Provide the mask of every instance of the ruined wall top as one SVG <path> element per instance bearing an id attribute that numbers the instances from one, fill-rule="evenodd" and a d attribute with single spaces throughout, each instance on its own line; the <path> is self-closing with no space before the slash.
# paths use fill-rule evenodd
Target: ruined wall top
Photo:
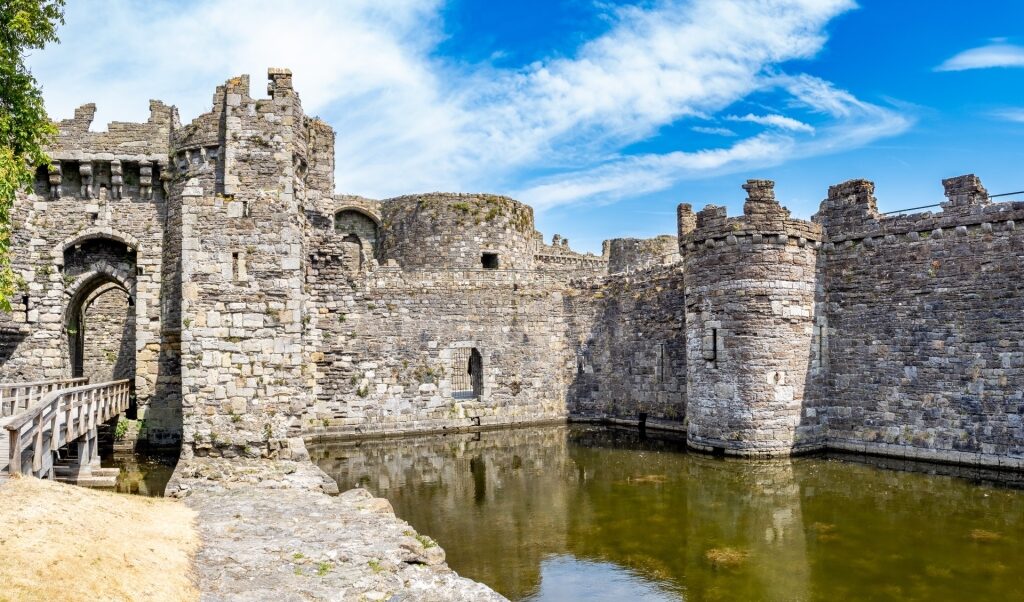
<path id="1" fill-rule="evenodd" d="M 988 193 L 978 177 L 974 173 L 942 180 L 945 195 L 948 200 L 942 206 L 944 211 L 948 211 L 975 206 L 985 206 L 991 204 Z"/>
<path id="2" fill-rule="evenodd" d="M 874 183 L 864 179 L 850 180 L 830 187 L 827 198 L 822 201 L 819 211 L 812 218 L 814 222 L 823 226 L 830 243 L 914 232 L 929 232 L 991 222 L 1018 221 L 1024 218 L 1024 202 L 993 203 L 980 180 L 974 173 L 942 180 L 947 201 L 938 204 L 940 210 L 906 214 L 902 213 L 887 215 L 878 212 Z"/>
<path id="3" fill-rule="evenodd" d="M 179 125 L 177 109 L 157 100 L 151 100 L 149 104 L 150 115 L 146 123 L 116 122 L 109 123 L 105 132 L 90 131 L 96 110 L 95 103 L 84 104 L 75 110 L 74 117 L 57 122 L 58 138 L 46 149 L 51 158 L 57 161 L 111 160 L 115 159 L 141 161 L 166 162 L 170 132 Z"/>
<path id="4" fill-rule="evenodd" d="M 608 264 L 608 255 L 606 250 L 599 256 L 589 252 L 581 253 L 570 248 L 569 239 L 557 234 L 553 234 L 550 245 L 545 243 L 542 234 L 538 231 L 534 231 L 535 254 L 536 268 L 544 270 L 554 270 L 559 271 L 570 270 L 589 275 L 602 275 L 606 273 Z"/>
<path id="5" fill-rule="evenodd" d="M 670 235 L 662 235 L 647 239 L 629 238 L 620 238 L 603 241 L 604 254 L 608 259 L 608 272 L 612 274 L 629 271 L 641 270 L 649 267 L 676 263 L 680 259 L 677 237 Z"/>

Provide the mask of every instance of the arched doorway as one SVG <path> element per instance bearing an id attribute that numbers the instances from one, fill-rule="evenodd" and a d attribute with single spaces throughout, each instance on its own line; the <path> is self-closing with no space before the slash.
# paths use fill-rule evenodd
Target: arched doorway
<path id="1" fill-rule="evenodd" d="M 74 377 L 87 376 L 92 383 L 123 379 L 135 380 L 135 315 L 134 300 L 129 290 L 121 283 L 104 273 L 97 273 L 84 280 L 70 297 L 65 315 L 65 328 L 68 338 L 69 362 Z"/>
<path id="2" fill-rule="evenodd" d="M 102 382 L 111 380 L 134 379 L 135 367 L 135 326 L 134 301 L 128 292 L 116 283 L 109 282 L 100 286 L 84 300 L 79 314 L 77 372 L 76 376 L 88 376 L 91 382 Z"/>
<path id="3" fill-rule="evenodd" d="M 73 376 L 88 376 L 92 382 L 127 379 L 134 384 L 136 356 L 136 313 L 135 302 L 136 250 L 121 240 L 100 236 L 75 242 L 63 250 L 63 273 L 67 298 L 64 316 L 64 327 L 67 337 L 67 361 Z"/>
<path id="4" fill-rule="evenodd" d="M 360 210 L 351 208 L 338 211 L 335 215 L 334 224 L 335 232 L 344 236 L 343 241 L 347 243 L 358 242 L 362 251 L 362 258 L 367 259 L 377 257 L 378 249 L 379 223 L 375 218 Z"/>

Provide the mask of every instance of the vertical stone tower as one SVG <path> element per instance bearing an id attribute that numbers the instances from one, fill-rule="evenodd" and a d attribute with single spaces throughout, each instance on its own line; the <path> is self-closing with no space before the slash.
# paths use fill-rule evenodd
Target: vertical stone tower
<path id="1" fill-rule="evenodd" d="M 172 198 L 180 201 L 181 259 L 181 351 L 185 454 L 260 455 L 272 450 L 282 439 L 298 431 L 298 417 L 314 395 L 313 365 L 305 336 L 307 317 L 304 281 L 306 183 L 312 126 L 305 117 L 288 70 L 270 69 L 267 100 L 250 98 L 248 76 L 234 77 L 216 90 L 213 110 L 173 133 L 172 144 L 175 172 L 170 186 Z M 330 176 L 309 178 L 323 187 L 330 186 Z"/>
<path id="2" fill-rule="evenodd" d="M 743 187 L 748 193 L 742 217 L 728 218 L 724 207 L 707 206 L 694 217 L 688 205 L 679 206 L 680 248 L 684 263 L 688 381 L 687 426 L 688 444 L 697 449 L 730 455 L 784 455 L 820 446 L 813 427 L 806 424 L 803 404 L 805 384 L 812 366 L 816 296 L 816 262 L 822 234 L 819 225 L 789 218 L 789 212 L 775 200 L 771 180 L 748 180 Z"/>

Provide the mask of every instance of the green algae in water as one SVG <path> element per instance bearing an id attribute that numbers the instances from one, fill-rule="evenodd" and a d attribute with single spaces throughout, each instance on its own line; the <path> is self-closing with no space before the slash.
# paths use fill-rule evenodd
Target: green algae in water
<path id="1" fill-rule="evenodd" d="M 177 450 L 141 451 L 115 451 L 102 457 L 102 467 L 116 467 L 120 469 L 116 484 L 112 490 L 121 493 L 151 497 L 162 497 L 176 465 L 178 454 Z"/>
<path id="2" fill-rule="evenodd" d="M 314 459 L 346 489 L 360 484 L 391 501 L 398 515 L 445 548 L 450 566 L 464 576 L 484 582 L 513 600 L 987 600 L 1022 599 L 1020 576 L 1024 570 L 1024 490 L 1001 481 L 983 481 L 986 472 L 885 460 L 867 462 L 823 457 L 770 461 L 716 459 L 686 452 L 680 440 L 639 437 L 635 431 L 572 426 L 327 444 L 311 449 Z M 994 475 L 998 480 L 1022 476 Z"/>

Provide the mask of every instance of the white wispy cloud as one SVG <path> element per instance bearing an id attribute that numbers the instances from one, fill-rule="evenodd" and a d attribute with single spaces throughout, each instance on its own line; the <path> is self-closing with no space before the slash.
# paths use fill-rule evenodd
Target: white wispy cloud
<path id="1" fill-rule="evenodd" d="M 987 45 L 966 50 L 951 57 L 935 68 L 936 71 L 956 71 L 1000 67 L 1024 67 L 1024 46 L 1005 43 L 1003 39 L 998 39 Z"/>
<path id="2" fill-rule="evenodd" d="M 185 121 L 207 110 L 214 87 L 235 74 L 251 73 L 256 91 L 268 66 L 290 66 L 308 114 L 319 114 L 337 129 L 337 190 L 379 197 L 424 190 L 487 190 L 510 193 L 542 207 L 586 201 L 605 202 L 670 186 L 679 181 L 861 144 L 905 130 L 911 122 L 894 111 L 864 102 L 820 79 L 775 72 L 783 61 L 813 57 L 826 43 L 825 25 L 835 16 L 854 7 L 853 0 L 659 0 L 609 10 L 612 27 L 574 52 L 514 70 L 443 59 L 435 52 L 444 35 L 443 0 L 350 0 L 343 2 L 248 0 L 214 0 L 185 4 L 139 0 L 111 0 L 102 11 L 84 2 L 69 5 L 61 44 L 34 56 L 30 64 L 43 84 L 49 111 L 56 117 L 70 115 L 76 105 L 93 100 L 98 104 L 97 122 L 145 119 L 148 97 L 179 105 Z M 712 118 L 753 94 L 769 91 L 783 95 L 786 103 L 767 114 L 738 117 L 765 129 L 725 147 L 636 155 L 623 153 L 628 145 L 648 139 L 666 125 Z M 689 141 L 681 138 L 675 148 L 686 148 Z M 733 132 L 713 127 L 720 136 Z"/>
<path id="3" fill-rule="evenodd" d="M 907 130 L 913 123 L 913 118 L 888 108 L 865 102 L 823 80 L 807 75 L 772 75 L 759 80 L 760 89 L 775 89 L 788 95 L 790 105 L 823 115 L 828 118 L 813 137 L 774 129 L 740 140 L 728 147 L 686 152 L 621 156 L 590 168 L 547 178 L 518 193 L 523 198 L 529 198 L 541 208 L 587 199 L 596 202 L 613 202 L 622 198 L 661 190 L 679 181 L 752 170 L 781 164 L 794 159 L 845 151 Z"/>
<path id="4" fill-rule="evenodd" d="M 1016 107 L 1014 108 L 1009 108 L 997 110 L 992 112 L 992 115 L 998 119 L 1020 123 L 1024 123 L 1024 107 Z"/>
<path id="5" fill-rule="evenodd" d="M 695 126 L 690 128 L 693 132 L 729 137 L 734 137 L 738 134 L 732 130 L 722 127 L 715 127 Z"/>
<path id="6" fill-rule="evenodd" d="M 777 128 L 785 130 L 798 131 L 813 133 L 815 128 L 796 119 L 777 114 L 759 115 L 749 113 L 743 116 L 729 115 L 724 118 L 729 121 L 749 122 Z"/>

